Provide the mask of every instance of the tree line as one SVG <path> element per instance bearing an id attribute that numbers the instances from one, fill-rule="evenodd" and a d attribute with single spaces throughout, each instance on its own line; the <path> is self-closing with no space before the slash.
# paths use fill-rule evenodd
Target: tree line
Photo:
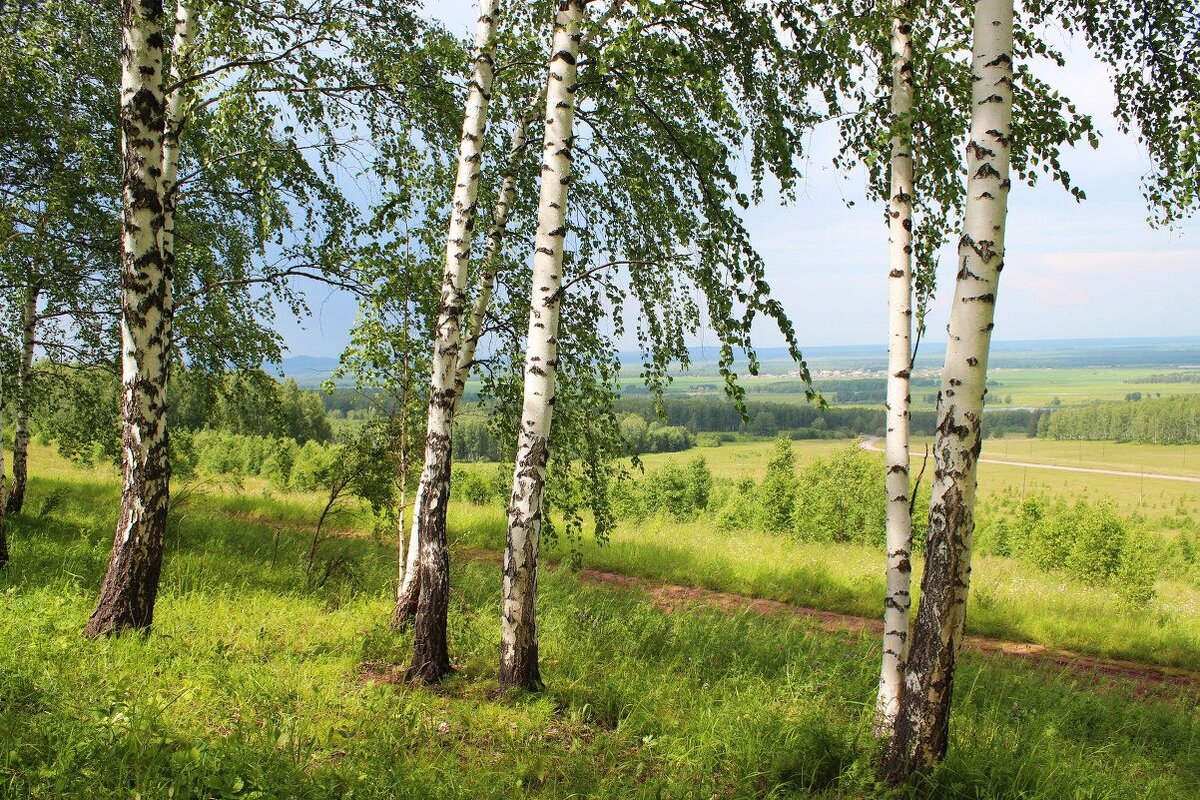
<path id="1" fill-rule="evenodd" d="M 1178 396 L 1122 402 L 1102 403 L 1077 408 L 1061 409 L 1044 417 L 1038 424 L 1039 435 L 1047 438 L 1073 440 L 1096 440 L 1140 442 L 1155 444 L 1200 444 L 1200 396 Z"/>
<path id="2" fill-rule="evenodd" d="M 889 228 L 889 357 L 886 405 L 887 590 L 876 731 L 889 742 L 881 773 L 895 783 L 945 757 L 955 668 L 965 622 L 986 375 L 1010 190 L 1044 176 L 1083 198 L 1060 162 L 1063 147 L 1098 141 L 1092 121 L 1028 67 L 1036 59 L 1065 62 L 1047 28 L 1080 37 L 1113 75 L 1118 125 L 1139 135 L 1151 164 L 1143 186 L 1155 221 L 1166 224 L 1196 210 L 1197 17 L 1183 0 L 1011 2 L 712 0 L 481 2 L 473 41 L 459 42 L 404 0 L 208 2 L 30 0 L 4 5 L 4 71 L 3 188 L 4 386 L 14 385 L 17 438 L 28 436 L 35 350 L 70 368 L 119 368 L 121 497 L 110 562 L 86 631 L 91 638 L 151 628 L 166 538 L 172 465 L 170 385 L 184 367 L 221 374 L 280 358 L 277 308 L 305 316 L 304 280 L 354 292 L 360 308 L 338 375 L 379 391 L 374 434 L 337 452 L 395 476 L 400 577 L 393 622 L 412 633 L 411 682 L 432 685 L 452 673 L 447 526 L 456 425 L 468 378 L 477 376 L 480 402 L 513 463 L 503 567 L 498 675 L 502 688 L 538 690 L 537 577 L 542 528 L 558 519 L 577 534 L 587 509 L 600 537 L 613 522 L 609 491 L 623 448 L 615 405 L 619 339 L 637 338 L 643 384 L 659 397 L 700 330 L 718 343 L 720 378 L 736 409 L 747 411 L 735 364 L 759 368 L 750 331 L 765 318 L 785 339 L 807 393 L 816 400 L 793 326 L 770 286 L 742 215 L 770 183 L 792 200 L 810 132 L 826 122 L 839 134 L 836 170 L 862 168 Z M 936 461 L 930 496 L 920 608 L 909 620 L 913 519 L 908 446 L 912 365 L 931 296 L 938 248 L 957 241 L 955 284 L 935 421 Z M 347 174 L 373 187 L 366 201 L 346 188 Z"/>

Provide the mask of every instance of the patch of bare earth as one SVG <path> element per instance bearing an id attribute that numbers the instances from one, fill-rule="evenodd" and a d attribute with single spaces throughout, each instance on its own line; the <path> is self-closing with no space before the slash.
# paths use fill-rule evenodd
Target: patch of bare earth
<path id="1" fill-rule="evenodd" d="M 975 635 L 966 636 L 964 648 L 987 656 L 1014 659 L 1040 668 L 1069 673 L 1074 677 L 1094 680 L 1103 690 L 1123 690 L 1136 699 L 1151 698 L 1183 700 L 1190 705 L 1200 704 L 1200 674 L 1142 663 L 1088 655 L 1032 643 L 1010 641 Z M 823 631 L 835 634 L 882 634 L 882 620 L 804 607 L 780 601 L 667 583 L 615 573 L 583 568 L 576 573 L 580 580 L 595 585 L 643 591 L 656 607 L 669 613 L 696 607 L 711 607 L 727 613 L 748 612 L 763 616 L 792 616 L 807 620 Z M 470 558 L 498 562 L 499 554 L 482 551 L 469 551 L 463 554 Z"/>

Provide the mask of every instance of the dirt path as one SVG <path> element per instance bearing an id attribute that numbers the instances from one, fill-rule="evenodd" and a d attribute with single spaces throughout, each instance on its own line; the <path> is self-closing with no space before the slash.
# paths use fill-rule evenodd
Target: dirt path
<path id="1" fill-rule="evenodd" d="M 1200 483 L 1200 477 L 1195 476 L 1171 475 L 1158 473 L 1126 471 L 1098 468 L 1077 467 L 1031 462 L 981 458 L 979 463 L 984 463 L 1049 470 L 1108 475 L 1124 477 L 1145 478 L 1161 480 L 1168 480 Z M 861 444 L 861 448 L 876 452 L 884 452 L 884 448 L 880 446 L 881 436 L 865 437 Z"/>
<path id="2" fill-rule="evenodd" d="M 1188 695 L 1200 703 L 1200 674 L 1182 670 L 1135 662 L 1088 655 L 1031 643 L 1010 641 L 969 634 L 964 646 L 969 650 L 989 656 L 1011 658 L 1039 667 L 1097 680 L 1113 688 L 1124 688 L 1134 698 L 1158 697 L 1170 699 Z M 882 634 L 882 620 L 798 606 L 785 602 L 681 585 L 591 569 L 580 569 L 577 574 L 580 581 L 599 586 L 645 592 L 656 607 L 669 612 L 700 606 L 707 606 L 731 613 L 744 611 L 764 616 L 789 616 L 803 618 L 812 622 L 823 631 L 836 634 Z M 499 563 L 501 554 L 489 551 L 471 550 L 464 553 L 468 558 Z"/>

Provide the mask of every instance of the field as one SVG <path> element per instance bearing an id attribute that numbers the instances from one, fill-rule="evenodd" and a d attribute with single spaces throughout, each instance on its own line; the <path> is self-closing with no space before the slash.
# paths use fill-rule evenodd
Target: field
<path id="1" fill-rule="evenodd" d="M 1176 371 L 1166 368 L 1107 368 L 1073 367 L 1056 368 L 1000 367 L 989 370 L 989 407 L 996 409 L 1083 405 L 1098 401 L 1123 401 L 1129 394 L 1140 392 L 1143 396 L 1157 394 L 1165 396 L 1200 394 L 1200 383 L 1168 383 L 1152 382 L 1147 379 Z M 797 391 L 798 381 L 795 377 L 765 375 L 761 377 L 744 377 L 744 384 L 751 401 L 801 404 L 807 402 L 801 392 Z M 711 376 L 686 374 L 674 380 L 671 391 L 682 394 L 718 394 L 722 391 L 720 380 Z M 932 396 L 938 391 L 935 386 L 915 386 L 912 394 L 914 408 L 928 410 L 933 408 Z M 853 376 L 854 371 L 837 370 L 838 377 L 822 378 L 819 374 L 814 380 L 814 387 L 821 392 L 823 382 Z"/>
<path id="2" fill-rule="evenodd" d="M 1149 515 L 1174 513 L 1179 509 L 1200 517 L 1200 484 L 1159 479 L 1037 469 L 1033 467 L 986 463 L 980 465 L 980 497 L 986 498 L 1007 494 L 1044 494 L 1109 500 L 1125 511 Z M 982 457 L 990 461 L 1034 462 L 1063 466 L 1200 477 L 1200 446 L 1162 446 L 1104 442 L 1066 442 L 1021 438 L 987 439 Z M 683 462 L 702 454 L 716 478 L 761 477 L 771 456 L 772 440 L 745 440 L 723 444 L 716 448 L 699 448 L 680 453 L 651 454 L 640 457 L 648 470 L 669 461 Z M 800 466 L 847 446 L 848 440 L 811 440 L 792 443 Z M 912 446 L 913 461 L 919 464 L 929 439 L 915 436 Z"/>
<path id="3" fill-rule="evenodd" d="M 548 569 L 541 582 L 544 694 L 496 696 L 499 571 L 492 561 L 466 558 L 464 545 L 495 544 L 497 511 L 459 506 L 452 517 L 455 545 L 451 632 L 458 674 L 437 692 L 398 684 L 395 669 L 408 659 L 408 640 L 385 625 L 394 589 L 394 549 L 363 534 L 327 541 L 324 554 L 344 553 L 355 567 L 318 589 L 306 589 L 302 556 L 316 511 L 316 496 L 267 496 L 261 486 L 196 490 L 174 510 L 155 633 L 90 643 L 78 635 L 94 600 L 110 541 L 117 493 L 109 469 L 86 473 L 36 448 L 28 511 L 12 521 L 13 563 L 3 578 L 0 639 L 0 795 L 7 797 L 269 797 L 273 798 L 498 797 L 896 797 L 874 785 L 869 707 L 877 670 L 874 636 L 824 633 L 803 620 L 691 608 L 669 611 L 654 607 L 638 592 L 584 586 L 567 569 Z M 1142 696 L 1120 682 L 967 653 L 960 676 L 950 760 L 907 792 L 915 798 L 1192 798 L 1200 791 L 1200 720 L 1189 697 Z M 747 540 L 725 564 L 732 575 L 748 576 L 751 563 L 794 567 L 779 583 L 805 578 L 804 559 L 828 563 L 827 574 L 810 573 L 808 581 L 862 580 L 868 554 L 825 555 Z M 621 538 L 604 556 L 626 553 L 655 570 L 654 541 Z M 653 536 L 692 535 L 693 567 L 711 552 L 698 530 L 663 531 Z"/>

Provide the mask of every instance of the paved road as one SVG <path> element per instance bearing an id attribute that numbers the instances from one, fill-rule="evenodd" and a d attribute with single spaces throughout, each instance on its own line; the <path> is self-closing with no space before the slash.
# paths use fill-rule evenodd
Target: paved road
<path id="1" fill-rule="evenodd" d="M 981 458 L 979 462 L 984 463 L 1049 470 L 1108 475 L 1127 477 L 1180 481 L 1200 484 L 1200 477 L 1194 476 L 1172 475 L 1148 472 L 1137 472 L 1097 468 L 1077 467 L 1031 462 Z M 865 438 L 860 445 L 865 449 L 883 453 L 884 449 L 880 444 L 883 438 L 876 436 Z"/>

